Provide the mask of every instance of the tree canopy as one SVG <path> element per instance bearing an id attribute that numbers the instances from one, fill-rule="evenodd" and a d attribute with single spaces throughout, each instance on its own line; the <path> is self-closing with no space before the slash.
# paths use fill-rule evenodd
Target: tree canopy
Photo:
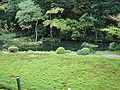
<path id="1" fill-rule="evenodd" d="M 68 0 L 4 0 L 0 1 L 0 34 L 13 33 L 20 32 L 18 31 L 22 30 L 22 32 L 26 32 L 26 38 L 27 36 L 31 37 L 34 36 L 34 38 L 39 39 L 42 37 L 49 37 L 51 33 L 52 38 L 53 37 L 58 37 L 66 40 L 79 40 L 83 39 L 85 40 L 89 38 L 92 40 L 98 39 L 96 40 L 107 40 L 106 38 L 112 37 L 112 40 L 116 39 L 119 40 L 120 36 L 120 2 L 117 0 Z"/>

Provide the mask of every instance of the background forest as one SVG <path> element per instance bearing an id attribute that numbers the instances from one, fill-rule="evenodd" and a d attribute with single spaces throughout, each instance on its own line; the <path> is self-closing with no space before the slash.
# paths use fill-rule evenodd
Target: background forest
<path id="1" fill-rule="evenodd" d="M 71 40 L 76 41 L 80 41 L 107 42 L 119 42 L 120 36 L 120 1 L 118 0 L 0 0 L 0 42 L 10 44 L 13 39 L 18 38 L 25 37 L 21 39 L 24 41 L 29 40 L 33 42 L 41 43 L 37 41 L 47 42 L 45 41 L 55 41 L 60 42 L 61 40 L 68 41 L 72 41 Z M 4 45 L 4 47 L 8 47 L 10 45 Z M 31 43 L 35 45 L 37 44 L 35 43 Z"/>

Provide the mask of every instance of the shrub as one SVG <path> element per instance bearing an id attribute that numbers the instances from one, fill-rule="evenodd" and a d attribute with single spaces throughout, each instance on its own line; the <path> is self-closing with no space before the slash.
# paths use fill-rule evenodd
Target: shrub
<path id="1" fill-rule="evenodd" d="M 99 47 L 97 46 L 99 45 L 92 44 L 85 42 L 81 44 L 81 47 L 84 48 L 89 48 L 91 52 L 95 52 L 95 48 Z"/>
<path id="2" fill-rule="evenodd" d="M 59 47 L 58 49 L 57 47 L 56 53 L 59 54 L 64 54 L 65 53 L 65 49 L 63 47 Z"/>
<path id="3" fill-rule="evenodd" d="M 65 50 L 65 53 L 71 53 L 71 50 Z"/>
<path id="4" fill-rule="evenodd" d="M 12 40 L 5 42 L 7 43 L 3 45 L 3 49 L 4 47 L 5 49 L 11 46 L 15 46 L 19 48 L 20 51 L 35 50 L 38 50 L 42 44 L 42 42 L 41 41 L 35 42 L 31 42 L 28 38 L 24 37 L 16 39 L 12 39 Z"/>
<path id="5" fill-rule="evenodd" d="M 77 55 L 86 55 L 90 54 L 90 49 L 88 48 L 84 48 L 82 49 L 77 51 Z"/>
<path id="6" fill-rule="evenodd" d="M 28 50 L 27 52 L 29 53 L 33 53 L 33 50 Z"/>
<path id="7" fill-rule="evenodd" d="M 43 38 L 39 41 L 46 42 L 60 43 L 61 41 L 61 39 L 57 38 Z"/>
<path id="8" fill-rule="evenodd" d="M 29 50 L 34 48 L 38 48 L 42 43 L 43 42 L 23 42 L 17 46 L 24 49 L 26 48 L 28 50 L 29 48 Z"/>
<path id="9" fill-rule="evenodd" d="M 14 53 L 16 53 L 18 51 L 18 47 L 12 46 L 8 48 L 8 51 Z"/>
<path id="10" fill-rule="evenodd" d="M 110 43 L 108 48 L 109 48 L 110 51 L 120 50 L 120 44 L 116 43 L 117 42 L 113 42 L 111 43 Z"/>
<path id="11" fill-rule="evenodd" d="M 2 34 L 4 35 L 0 35 L 0 42 L 4 43 L 9 40 L 14 38 L 16 35 L 14 34 Z"/>

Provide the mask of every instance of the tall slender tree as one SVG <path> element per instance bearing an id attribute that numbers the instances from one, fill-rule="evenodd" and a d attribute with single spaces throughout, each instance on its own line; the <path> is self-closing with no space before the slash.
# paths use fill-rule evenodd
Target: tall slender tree
<path id="1" fill-rule="evenodd" d="M 36 26 L 34 27 L 35 33 L 35 41 L 37 41 L 38 31 L 38 27 L 39 21 L 44 19 L 42 13 L 42 9 L 31 0 L 27 0 L 27 1 L 22 2 L 18 4 L 19 8 L 19 10 L 16 14 L 16 18 L 18 23 L 19 23 L 19 25 L 23 30 L 28 29 L 28 30 L 33 28 L 32 27 L 32 26 Z"/>

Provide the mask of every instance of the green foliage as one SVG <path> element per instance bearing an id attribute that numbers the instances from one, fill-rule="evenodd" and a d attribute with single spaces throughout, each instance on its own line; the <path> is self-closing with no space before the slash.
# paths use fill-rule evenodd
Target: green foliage
<path id="1" fill-rule="evenodd" d="M 0 35 L 0 40 L 1 42 L 5 42 L 9 40 L 14 38 L 16 35 L 14 34 L 2 34 L 4 35 Z"/>
<path id="2" fill-rule="evenodd" d="M 31 40 L 29 38 L 25 37 L 20 37 L 22 38 L 18 38 L 18 40 L 20 43 L 25 42 L 30 42 Z"/>
<path id="3" fill-rule="evenodd" d="M 61 30 L 61 32 L 64 30 L 66 30 L 70 28 L 71 27 L 67 26 L 66 21 L 63 19 L 58 19 L 56 18 L 52 20 L 46 20 L 43 22 L 44 26 L 46 26 L 50 25 L 50 28 L 55 27 L 56 27 L 56 28 Z"/>
<path id="4" fill-rule="evenodd" d="M 117 17 L 118 21 L 118 28 L 120 28 L 120 12 Z"/>
<path id="5" fill-rule="evenodd" d="M 18 51 L 18 47 L 12 46 L 8 48 L 8 51 L 14 53 L 16 53 Z"/>
<path id="6" fill-rule="evenodd" d="M 73 51 L 69 50 L 65 50 L 65 53 L 71 53 Z"/>
<path id="7" fill-rule="evenodd" d="M 3 46 L 3 48 L 7 48 L 11 46 L 17 46 L 18 47 L 20 51 L 23 51 L 26 50 L 24 51 L 29 50 L 37 50 L 39 48 L 41 48 L 39 47 L 43 44 L 42 43 L 41 41 L 36 42 L 32 42 L 28 39 L 26 38 L 19 38 L 21 39 L 11 40 L 6 42 Z"/>
<path id="8" fill-rule="evenodd" d="M 118 27 L 120 28 L 120 23 L 118 23 Z"/>
<path id="9" fill-rule="evenodd" d="M 98 46 L 99 45 L 92 44 L 85 42 L 84 42 L 80 45 L 83 47 L 93 48 L 97 48 Z"/>
<path id="10" fill-rule="evenodd" d="M 20 9 L 16 14 L 16 19 L 18 19 L 18 21 L 17 21 L 22 29 L 25 30 L 23 29 L 28 29 L 32 28 L 32 22 L 36 21 L 41 20 L 43 19 L 42 12 L 42 10 L 39 6 L 35 5 L 35 3 L 34 2 L 30 0 L 26 0 L 26 1 L 19 3 L 18 5 Z"/>
<path id="11" fill-rule="evenodd" d="M 118 27 L 111 26 L 103 29 L 100 30 L 106 32 L 108 36 L 113 36 L 111 37 L 116 36 L 119 38 L 120 38 L 120 28 Z"/>
<path id="12" fill-rule="evenodd" d="M 0 89 L 1 89 L 5 90 L 4 89 L 8 90 L 12 90 L 12 87 L 8 85 L 4 84 L 0 84 Z"/>
<path id="13" fill-rule="evenodd" d="M 118 14 L 117 17 L 118 18 L 120 19 L 120 14 Z"/>
<path id="14" fill-rule="evenodd" d="M 81 30 L 85 33 L 88 28 L 89 30 L 89 28 L 94 26 L 94 22 L 96 22 L 96 18 L 95 20 L 94 17 L 88 16 L 86 13 L 84 14 L 80 17 L 77 25 L 77 29 Z"/>
<path id="15" fill-rule="evenodd" d="M 90 11 L 90 4 L 88 0 L 79 0 L 81 1 L 76 1 L 76 5 L 75 3 L 74 6 L 72 10 L 73 12 L 79 15 L 83 15 L 85 13 Z"/>
<path id="16" fill-rule="evenodd" d="M 44 44 L 44 42 L 48 42 L 59 43 L 61 42 L 61 39 L 57 38 L 42 38 L 41 40 Z"/>
<path id="17" fill-rule="evenodd" d="M 77 55 L 87 55 L 91 53 L 89 52 L 91 52 L 89 48 L 84 48 L 82 49 L 77 51 Z"/>
<path id="18" fill-rule="evenodd" d="M 2 25 L 0 25 L 0 35 L 7 34 L 11 33 L 9 32 L 9 28 L 7 24 L 6 23 Z"/>
<path id="19" fill-rule="evenodd" d="M 120 50 L 120 44 L 116 43 L 117 42 L 113 42 L 111 43 L 110 43 L 108 48 L 109 48 L 110 51 Z"/>
<path id="20" fill-rule="evenodd" d="M 117 43 L 113 42 L 111 43 L 110 43 L 108 48 L 110 48 L 108 49 L 112 51 L 115 50 L 116 45 L 117 47 Z"/>
<path id="21" fill-rule="evenodd" d="M 28 50 L 27 53 L 33 53 L 35 51 L 31 50 Z"/>
<path id="22" fill-rule="evenodd" d="M 58 49 L 57 47 L 56 53 L 59 54 L 65 54 L 65 49 L 63 47 L 59 47 Z"/>
<path id="23" fill-rule="evenodd" d="M 81 56 L 71 54 L 67 54 L 57 55 L 53 52 L 41 52 L 25 53 L 27 52 L 21 53 L 12 54 L 0 52 L 0 76 L 3 78 L 0 78 L 0 88 L 5 87 L 6 90 L 17 90 L 16 83 L 13 77 L 10 78 L 10 76 L 17 76 L 21 76 L 22 82 L 21 81 L 22 86 L 22 90 L 65 90 L 69 87 L 74 90 L 100 90 L 101 88 L 106 90 L 117 89 L 119 90 L 120 86 L 118 82 L 120 81 L 120 74 L 119 70 L 120 60 L 119 58 L 111 57 L 113 58 L 106 58 L 102 57 L 108 52 L 101 51 L 96 54 L 92 55 Z M 66 82 L 69 77 L 70 83 L 68 80 L 67 85 L 66 84 L 61 82 Z M 120 51 L 119 53 L 111 52 L 110 53 L 116 54 L 120 54 Z M 30 82 L 29 84 L 25 82 Z M 81 84 L 80 82 L 85 82 Z M 107 87 L 106 85 L 107 82 Z M 110 84 L 113 83 L 112 85 Z"/>
<path id="24" fill-rule="evenodd" d="M 26 34 L 26 36 L 28 36 L 32 38 L 32 36 L 36 36 L 34 41 L 37 41 L 37 36 L 40 40 L 41 37 L 47 37 L 51 35 L 49 34 L 54 34 L 50 37 L 55 36 L 60 36 L 65 40 L 79 40 L 79 36 L 80 34 L 80 39 L 84 40 L 90 37 L 91 39 L 110 40 L 112 41 L 120 38 L 119 29 L 120 31 L 120 22 L 119 24 L 120 16 L 120 2 L 117 0 L 91 0 L 42 0 L 3 0 L 1 1 L 0 2 L 0 35 L 5 34 L 8 30 L 10 34 L 11 33 L 20 31 L 22 28 Z M 111 20 L 110 16 L 114 16 Z M 103 31 L 100 30 L 102 27 Z M 4 27 L 7 25 L 7 28 Z M 47 27 L 51 26 L 50 27 L 50 28 Z M 41 24 L 43 23 L 44 25 Z M 109 26 L 112 25 L 114 26 Z"/>
<path id="25" fill-rule="evenodd" d="M 81 47 L 85 48 L 89 48 L 91 52 L 95 52 L 95 50 L 94 49 L 98 47 L 98 45 L 92 44 L 85 42 L 84 41 L 81 45 Z"/>
<path id="26" fill-rule="evenodd" d="M 59 7 L 55 7 L 53 8 L 52 8 L 46 12 L 46 15 L 51 14 L 56 14 L 60 12 L 61 13 L 63 13 L 64 9 Z"/>
<path id="27" fill-rule="evenodd" d="M 48 2 L 54 2 L 54 0 L 45 0 L 46 4 Z"/>
<path id="28" fill-rule="evenodd" d="M 21 47 L 21 50 L 36 50 L 40 48 L 42 44 L 42 43 L 38 41 L 39 42 L 29 42 L 23 43 L 20 45 L 18 46 Z"/>
<path id="29" fill-rule="evenodd" d="M 60 33 L 58 34 L 62 35 L 68 30 L 72 29 L 71 28 L 68 24 L 67 26 L 67 21 L 63 19 L 58 19 L 56 18 L 52 20 L 46 20 L 43 22 L 44 26 L 50 26 L 51 29 L 54 27 L 58 29 L 59 30 L 61 31 L 59 31 Z"/>
<path id="30" fill-rule="evenodd" d="M 0 4 L 0 11 L 5 11 L 7 9 L 7 5 L 9 4 Z"/>
<path id="31" fill-rule="evenodd" d="M 72 34 L 71 38 L 73 39 L 71 40 L 76 40 L 80 38 L 80 33 L 78 31 L 74 31 Z"/>

